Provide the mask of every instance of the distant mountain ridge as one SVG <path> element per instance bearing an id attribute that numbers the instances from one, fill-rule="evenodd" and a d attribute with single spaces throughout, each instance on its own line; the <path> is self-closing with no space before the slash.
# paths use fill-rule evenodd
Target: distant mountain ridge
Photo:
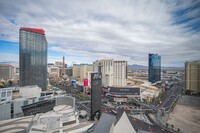
<path id="1" fill-rule="evenodd" d="M 146 66 L 134 64 L 130 65 L 128 65 L 128 69 L 148 69 L 148 67 Z"/>
<path id="2" fill-rule="evenodd" d="M 128 69 L 148 69 L 148 66 L 146 66 L 135 64 L 131 64 L 133 65 L 128 65 Z M 167 69 L 172 70 L 176 69 L 175 70 L 179 69 L 180 70 L 184 70 L 184 67 L 162 67 L 162 69 Z"/>

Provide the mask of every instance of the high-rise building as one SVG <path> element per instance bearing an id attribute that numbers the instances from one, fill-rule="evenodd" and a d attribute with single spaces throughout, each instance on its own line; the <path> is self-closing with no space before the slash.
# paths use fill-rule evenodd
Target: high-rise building
<path id="1" fill-rule="evenodd" d="M 195 94 L 200 93 L 200 61 L 192 61 L 190 62 L 185 62 L 185 91 L 191 93 Z"/>
<path id="2" fill-rule="evenodd" d="M 0 79 L 4 79 L 4 80 L 13 78 L 15 74 L 14 73 L 14 67 L 12 65 L 4 64 L 0 64 Z"/>
<path id="3" fill-rule="evenodd" d="M 37 85 L 43 89 L 41 90 L 46 90 L 47 86 L 47 43 L 45 35 L 45 31 L 43 29 L 29 28 L 20 28 L 20 33 L 19 37 L 20 49 L 20 86 L 35 85 Z"/>
<path id="4" fill-rule="evenodd" d="M 74 64 L 73 67 L 73 77 L 80 78 L 80 81 L 83 81 L 83 79 L 89 77 L 87 76 L 88 72 L 93 71 L 93 65 L 89 64 Z"/>
<path id="5" fill-rule="evenodd" d="M 127 84 L 127 61 L 115 61 L 111 59 L 112 60 L 98 60 L 94 62 L 94 71 L 101 72 L 102 74 L 102 82 L 103 86 L 126 86 Z"/>
<path id="6" fill-rule="evenodd" d="M 149 82 L 155 83 L 156 82 L 161 80 L 161 56 L 160 56 L 157 54 L 149 54 L 148 59 L 149 59 L 148 74 L 148 78 Z"/>

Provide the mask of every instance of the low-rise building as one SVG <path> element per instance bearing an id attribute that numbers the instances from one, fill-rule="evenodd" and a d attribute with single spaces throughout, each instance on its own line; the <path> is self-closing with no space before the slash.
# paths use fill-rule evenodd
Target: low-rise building
<path id="1" fill-rule="evenodd" d="M 0 64 L 0 79 L 4 79 L 5 80 L 14 78 L 15 74 L 14 73 L 14 67 L 12 65 L 6 64 Z"/>
<path id="2" fill-rule="evenodd" d="M 79 112 L 75 110 L 75 99 L 72 97 L 65 96 L 55 97 L 55 105 L 52 109 L 47 112 L 39 112 L 36 114 L 19 118 L 12 119 L 3 121 L 0 122 L 0 132 L 28 132 L 32 133 L 49 132 L 65 132 L 70 133 L 81 132 L 85 132 L 89 129 L 94 125 L 94 122 L 88 121 L 84 121 L 79 118 Z M 38 107 L 34 108 L 28 105 L 23 111 L 28 112 L 37 111 Z M 42 105 L 39 107 L 44 106 L 45 108 L 45 105 Z M 35 103 L 33 106 L 35 107 Z"/>

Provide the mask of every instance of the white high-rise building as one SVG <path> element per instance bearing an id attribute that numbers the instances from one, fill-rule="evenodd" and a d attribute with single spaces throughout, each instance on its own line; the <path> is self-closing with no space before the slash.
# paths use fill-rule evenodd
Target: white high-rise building
<path id="1" fill-rule="evenodd" d="M 97 71 L 102 73 L 102 80 L 103 86 L 126 86 L 127 84 L 127 61 L 115 61 L 111 59 L 112 60 L 98 60 L 94 62 L 94 71 Z"/>

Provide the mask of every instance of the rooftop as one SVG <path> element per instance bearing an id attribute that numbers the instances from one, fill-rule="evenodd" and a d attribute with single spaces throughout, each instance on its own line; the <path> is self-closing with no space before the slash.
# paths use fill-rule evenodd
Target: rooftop
<path id="1" fill-rule="evenodd" d="M 7 133 L 14 132 L 35 132 L 33 133 L 40 132 L 58 132 L 59 130 L 65 132 L 71 133 L 74 132 L 83 132 L 92 127 L 93 126 L 93 122 L 89 121 L 80 121 L 79 117 L 79 113 L 74 109 L 76 108 L 72 108 L 72 106 L 67 104 L 63 104 L 58 102 L 58 106 L 57 104 L 52 110 L 45 113 L 37 113 L 39 114 L 23 117 L 6 120 L 0 121 L 0 132 L 9 132 Z M 62 98 L 62 96 L 60 100 L 64 100 Z"/>
<path id="2" fill-rule="evenodd" d="M 197 60 L 193 61 L 187 61 L 184 63 L 189 64 L 200 64 L 200 60 Z"/>
<path id="3" fill-rule="evenodd" d="M 109 132 L 110 132 L 112 127 L 116 121 L 116 117 L 110 114 L 104 113 L 103 113 L 94 130 L 94 133 L 101 133 L 106 132 L 104 133 Z"/>
<path id="4" fill-rule="evenodd" d="M 40 34 L 45 35 L 45 31 L 42 29 L 37 28 L 33 28 L 21 27 L 20 30 L 22 30 L 36 33 Z"/>
<path id="5" fill-rule="evenodd" d="M 5 67 L 11 66 L 12 68 L 12 65 L 8 64 L 0 64 L 0 66 L 7 66 Z"/>
<path id="6" fill-rule="evenodd" d="M 126 113 L 124 111 L 121 117 L 117 123 L 114 128 L 114 133 L 123 133 L 121 132 L 130 133 L 136 133 L 136 132 L 131 123 L 129 120 L 129 119 Z"/>

